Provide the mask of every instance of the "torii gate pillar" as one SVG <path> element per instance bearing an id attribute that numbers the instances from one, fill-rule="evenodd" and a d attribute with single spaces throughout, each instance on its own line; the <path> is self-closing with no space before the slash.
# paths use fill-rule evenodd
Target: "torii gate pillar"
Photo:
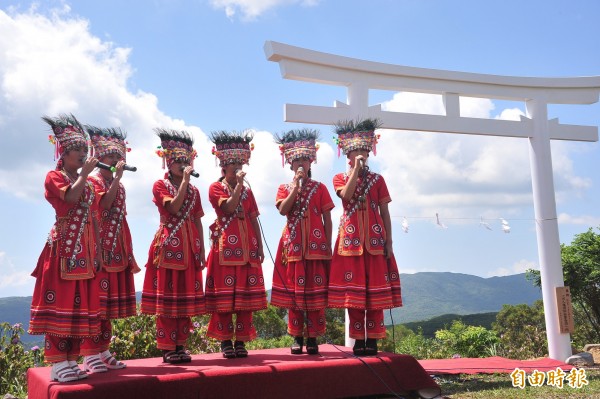
<path id="1" fill-rule="evenodd" d="M 268 60 L 278 62 L 283 78 L 347 87 L 347 103 L 335 102 L 333 107 L 286 104 L 284 121 L 334 125 L 337 121 L 366 117 L 378 118 L 382 123 L 382 128 L 404 130 L 528 138 L 530 145 L 530 161 L 540 269 L 549 354 L 551 358 L 563 361 L 571 355 L 570 334 L 560 332 L 556 294 L 556 287 L 564 287 L 552 167 L 550 139 L 598 142 L 598 127 L 560 124 L 557 119 L 548 121 L 547 104 L 592 104 L 598 102 L 600 91 L 600 76 L 567 78 L 540 78 L 512 77 L 427 69 L 385 64 L 349 58 L 267 41 L 264 48 Z M 380 105 L 369 106 L 368 95 L 370 89 L 424 93 L 442 95 L 446 115 L 419 114 L 382 111 Z M 518 121 L 500 120 L 462 117 L 460 113 L 460 96 L 525 102 L 527 115 Z M 351 345 L 347 335 L 346 346 Z"/>

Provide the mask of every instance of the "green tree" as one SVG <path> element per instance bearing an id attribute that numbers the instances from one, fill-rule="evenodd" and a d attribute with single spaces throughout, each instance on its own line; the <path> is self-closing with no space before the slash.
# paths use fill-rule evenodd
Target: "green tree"
<path id="1" fill-rule="evenodd" d="M 450 349 L 453 353 L 465 357 L 485 357 L 490 355 L 490 351 L 500 342 L 494 331 L 490 331 L 483 327 L 466 325 L 461 320 L 454 320 L 449 328 L 436 331 L 435 335 L 436 339 L 440 341 L 443 346 Z"/>
<path id="2" fill-rule="evenodd" d="M 561 258 L 565 285 L 570 287 L 571 296 L 574 304 L 574 312 L 576 324 L 584 327 L 573 335 L 585 343 L 600 341 L 600 234 L 595 233 L 591 227 L 587 232 L 576 235 L 570 245 L 561 244 Z M 528 276 L 536 285 L 541 287 L 541 280 L 539 271 L 533 270 L 528 270 Z"/>
<path id="3" fill-rule="evenodd" d="M 493 329 L 500 338 L 500 347 L 498 351 L 502 356 L 514 359 L 526 359 L 540 357 L 547 355 L 547 341 L 543 305 L 542 301 L 538 300 L 531 307 L 527 304 L 511 305 L 503 305 L 502 310 L 498 313 L 495 324 L 493 322 Z"/>
<path id="4" fill-rule="evenodd" d="M 12 325 L 3 321 L 0 325 L 0 397 L 9 394 L 18 397 L 25 397 L 27 393 L 27 380 L 26 376 L 28 368 L 38 366 L 43 364 L 44 357 L 43 350 L 35 346 L 29 350 L 25 350 L 20 338 L 25 333 L 21 323 L 17 323 Z"/>

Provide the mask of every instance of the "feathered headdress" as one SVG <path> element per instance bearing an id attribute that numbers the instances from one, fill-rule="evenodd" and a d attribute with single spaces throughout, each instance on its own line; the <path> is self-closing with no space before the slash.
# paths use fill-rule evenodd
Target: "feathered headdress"
<path id="1" fill-rule="evenodd" d="M 102 129 L 94 126 L 84 125 L 85 129 L 89 135 L 91 140 L 93 152 L 92 155 L 101 158 L 107 155 L 114 153 L 121 155 L 122 159 L 125 160 L 127 154 L 131 149 L 127 147 L 127 143 L 125 139 L 127 135 L 124 131 L 123 133 L 120 128 L 106 128 Z"/>
<path id="2" fill-rule="evenodd" d="M 196 151 L 193 147 L 193 139 L 191 135 L 185 131 L 179 131 L 170 129 L 157 128 L 153 129 L 161 141 L 161 146 L 157 146 L 156 154 L 163 159 L 163 170 L 165 166 L 170 167 L 173 162 L 188 162 L 192 167 L 194 159 L 197 157 Z"/>
<path id="3" fill-rule="evenodd" d="M 317 157 L 317 151 L 319 147 L 316 143 L 319 137 L 319 131 L 312 129 L 294 129 L 280 135 L 275 135 L 275 142 L 279 144 L 282 158 L 282 167 L 284 164 L 284 160 L 291 165 L 294 160 L 305 158 L 316 163 Z"/>
<path id="4" fill-rule="evenodd" d="M 373 151 L 373 154 L 376 155 L 376 145 L 380 136 L 373 133 L 382 125 L 378 119 L 365 119 L 363 120 L 359 120 L 339 121 L 334 127 L 335 132 L 338 136 L 334 138 L 338 147 L 338 156 L 340 156 L 340 149 L 345 155 L 354 150 L 360 150 Z"/>
<path id="5" fill-rule="evenodd" d="M 89 141 L 84 129 L 74 115 L 70 114 L 61 114 L 57 117 L 42 116 L 42 120 L 49 124 L 53 133 L 48 138 L 50 143 L 54 145 L 54 159 L 58 160 L 57 169 L 62 168 L 62 157 L 65 152 L 74 148 L 86 147 L 89 145 Z"/>
<path id="6" fill-rule="evenodd" d="M 233 132 L 219 131 L 211 132 L 210 137 L 211 141 L 215 144 L 212 149 L 212 154 L 216 156 L 219 160 L 219 166 L 223 167 L 229 164 L 235 163 L 244 164 L 248 164 L 251 156 L 251 152 L 254 148 L 254 144 L 251 142 L 253 138 L 253 132 L 248 130 L 240 132 L 232 131 Z"/>

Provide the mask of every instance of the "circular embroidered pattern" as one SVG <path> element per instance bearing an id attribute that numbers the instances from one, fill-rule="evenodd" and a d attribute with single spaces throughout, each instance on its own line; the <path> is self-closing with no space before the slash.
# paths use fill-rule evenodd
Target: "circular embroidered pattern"
<path id="1" fill-rule="evenodd" d="M 375 328 L 375 322 L 371 320 L 368 320 L 366 325 L 367 327 L 367 329 L 371 329 Z"/>
<path id="2" fill-rule="evenodd" d="M 175 258 L 178 260 L 182 260 L 184 256 L 183 252 L 176 252 L 175 254 Z"/>
<path id="3" fill-rule="evenodd" d="M 352 244 L 353 242 L 353 245 L 358 247 L 360 244 L 360 240 L 358 238 L 354 238 L 356 239 L 353 239 Z"/>
<path id="4" fill-rule="evenodd" d="M 81 298 L 80 294 L 76 294 L 74 298 L 74 306 L 80 306 L 81 302 Z"/>
<path id="5" fill-rule="evenodd" d="M 152 285 L 153 283 L 153 288 L 157 288 L 158 286 L 158 279 L 159 278 L 155 277 L 153 279 Z"/>
<path id="6" fill-rule="evenodd" d="M 325 319 L 322 317 L 321 316 L 318 320 L 318 324 L 320 325 L 324 325 L 325 323 Z"/>
<path id="7" fill-rule="evenodd" d="M 320 239 L 322 237 L 322 233 L 321 232 L 319 229 L 313 229 L 313 236 L 318 239 Z"/>
<path id="8" fill-rule="evenodd" d="M 168 259 L 172 259 L 174 255 L 175 254 L 171 251 L 166 251 L 165 253 L 165 257 Z"/>
<path id="9" fill-rule="evenodd" d="M 242 257 L 243 253 L 242 249 L 238 248 L 236 248 L 234 252 L 235 252 L 235 256 L 238 257 Z"/>
<path id="10" fill-rule="evenodd" d="M 352 281 L 353 275 L 351 271 L 347 271 L 344 276 L 345 281 Z"/>
<path id="11" fill-rule="evenodd" d="M 74 249 L 74 253 L 77 254 L 81 253 L 82 251 L 82 246 L 80 243 L 76 245 Z"/>
<path id="12" fill-rule="evenodd" d="M 343 243 L 344 247 L 349 247 L 351 244 L 352 240 L 350 238 L 346 237 L 345 239 L 344 237 Z"/>
<path id="13" fill-rule="evenodd" d="M 96 343 L 95 344 L 99 343 L 100 339 L 101 338 L 97 335 L 93 337 L 92 338 L 92 342 Z"/>
<path id="14" fill-rule="evenodd" d="M 294 326 L 298 326 L 299 324 L 298 318 L 297 320 L 295 317 L 292 321 L 292 323 Z"/>
<path id="15" fill-rule="evenodd" d="M 353 234 L 355 231 L 356 230 L 354 225 L 350 224 L 345 227 L 346 234 Z"/>
<path id="16" fill-rule="evenodd" d="M 195 286 L 194 284 L 195 291 L 199 291 L 201 289 L 201 285 L 200 281 L 196 280 L 195 281 Z"/>
<path id="17" fill-rule="evenodd" d="M 393 281 L 398 280 L 399 277 L 397 272 L 391 272 L 390 275 L 390 279 Z"/>
<path id="18" fill-rule="evenodd" d="M 243 323 L 239 322 L 236 325 L 236 331 L 242 331 L 244 330 L 244 326 Z"/>
<path id="19" fill-rule="evenodd" d="M 85 259 L 80 259 L 76 262 L 78 262 L 79 267 L 84 268 L 85 268 L 87 263 Z M 95 263 L 95 260 L 94 261 Z"/>
<path id="20" fill-rule="evenodd" d="M 228 331 L 233 331 L 234 327 L 233 322 L 229 322 L 228 325 Z"/>
<path id="21" fill-rule="evenodd" d="M 319 275 L 315 275 L 314 278 L 314 280 L 315 284 L 319 286 L 323 284 L 323 277 Z"/>
<path id="22" fill-rule="evenodd" d="M 218 322 L 217 325 L 217 329 L 218 331 L 222 331 L 223 330 L 223 326 L 221 322 Z"/>
<path id="23" fill-rule="evenodd" d="M 56 295 L 54 291 L 46 291 L 45 296 L 45 302 L 48 303 L 54 303 L 56 299 Z"/>
<path id="24" fill-rule="evenodd" d="M 379 240 L 377 238 L 373 238 L 370 240 L 371 246 L 377 246 L 379 244 Z"/>
<path id="25" fill-rule="evenodd" d="M 114 260 L 117 262 L 121 262 L 122 258 L 121 254 L 115 254 L 114 256 Z"/>
<path id="26" fill-rule="evenodd" d="M 202 244 L 200 240 L 198 239 L 196 239 L 195 242 L 195 246 L 198 251 L 201 248 Z"/>
<path id="27" fill-rule="evenodd" d="M 305 282 L 305 278 L 304 276 L 300 276 L 297 278 L 297 282 L 298 286 L 304 286 Z"/>
<path id="28" fill-rule="evenodd" d="M 164 338 L 165 336 L 165 332 L 162 328 L 157 330 L 157 337 L 160 338 Z"/>
<path id="29" fill-rule="evenodd" d="M 298 244 L 294 244 L 293 247 L 293 252 L 300 252 L 301 248 L 302 247 Z"/>
<path id="30" fill-rule="evenodd" d="M 362 330 L 362 323 L 358 322 L 355 322 L 354 325 L 354 329 L 357 330 Z"/>
<path id="31" fill-rule="evenodd" d="M 264 285 L 264 278 L 261 274 L 261 276 L 259 276 L 259 285 Z"/>
<path id="32" fill-rule="evenodd" d="M 65 340 L 60 340 L 58 343 L 57 348 L 58 346 L 59 351 L 63 352 L 68 350 L 69 346 L 69 342 Z"/>
<path id="33" fill-rule="evenodd" d="M 321 244 L 321 249 L 322 251 L 326 251 L 328 249 L 326 244 L 324 243 Z"/>
<path id="34" fill-rule="evenodd" d="M 104 291 L 108 291 L 109 287 L 109 280 L 107 279 L 102 279 L 100 282 L 100 288 Z"/>
<path id="35" fill-rule="evenodd" d="M 214 288 L 214 278 L 212 276 L 208 276 L 206 280 L 206 286 L 209 288 Z"/>
<path id="36" fill-rule="evenodd" d="M 172 331 L 170 334 L 170 339 L 175 342 L 177 338 L 177 334 L 176 331 Z"/>
<path id="37" fill-rule="evenodd" d="M 374 224 L 372 227 L 373 232 L 377 234 L 381 234 L 382 233 L 382 229 L 381 225 L 378 224 Z"/>
<path id="38" fill-rule="evenodd" d="M 171 238 L 170 242 L 171 246 L 176 247 L 178 247 L 180 244 L 180 240 L 176 237 L 172 237 L 174 238 Z"/>
<path id="39" fill-rule="evenodd" d="M 225 277 L 224 282 L 226 286 L 233 286 L 235 282 L 235 277 L 230 275 L 229 275 Z"/>
<path id="40" fill-rule="evenodd" d="M 249 277 L 248 275 L 247 281 L 250 286 L 254 286 L 256 285 L 258 280 L 256 275 L 250 275 Z"/>
<path id="41" fill-rule="evenodd" d="M 45 342 L 45 350 L 47 350 L 47 351 L 51 349 L 52 347 L 51 342 L 47 340 Z"/>
<path id="42" fill-rule="evenodd" d="M 227 248 L 223 250 L 224 257 L 228 258 L 232 256 L 233 253 L 231 249 Z"/>
<path id="43" fill-rule="evenodd" d="M 254 259 L 258 258 L 258 253 L 255 251 L 250 251 L 250 258 Z"/>
<path id="44" fill-rule="evenodd" d="M 110 340 L 111 336 L 111 335 L 110 331 L 104 331 L 103 330 L 102 335 L 103 340 L 107 341 Z"/>
<path id="45" fill-rule="evenodd" d="M 231 235 L 227 237 L 227 239 L 228 243 L 232 245 L 236 244 L 238 241 L 238 237 L 234 235 Z"/>
<path id="46" fill-rule="evenodd" d="M 315 250 L 319 249 L 318 248 L 318 244 L 315 242 L 310 242 L 309 245 L 310 249 Z"/>

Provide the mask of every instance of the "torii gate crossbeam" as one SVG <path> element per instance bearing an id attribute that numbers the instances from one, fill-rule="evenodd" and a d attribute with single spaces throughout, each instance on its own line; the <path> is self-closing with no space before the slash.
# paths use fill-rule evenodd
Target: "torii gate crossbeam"
<path id="1" fill-rule="evenodd" d="M 562 125 L 557 119 L 548 120 L 547 104 L 592 104 L 598 102 L 600 91 L 600 76 L 564 78 L 513 77 L 417 68 L 373 62 L 324 53 L 267 40 L 264 47 L 267 60 L 279 63 L 283 78 L 323 84 L 347 87 L 347 103 L 336 101 L 332 107 L 291 104 L 285 104 L 284 121 L 330 125 L 342 120 L 369 117 L 381 119 L 382 128 L 405 130 L 528 138 L 530 145 L 530 163 L 543 299 L 550 357 L 562 361 L 571 355 L 570 334 L 560 333 L 555 288 L 564 286 L 562 271 L 550 143 L 550 139 L 593 142 L 598 140 L 598 126 Z M 369 93 L 371 89 L 425 93 L 442 95 L 446 115 L 433 115 L 383 111 L 380 105 L 369 106 Z M 461 117 L 460 112 L 460 96 L 525 102 L 527 115 L 519 121 L 514 121 Z"/>

